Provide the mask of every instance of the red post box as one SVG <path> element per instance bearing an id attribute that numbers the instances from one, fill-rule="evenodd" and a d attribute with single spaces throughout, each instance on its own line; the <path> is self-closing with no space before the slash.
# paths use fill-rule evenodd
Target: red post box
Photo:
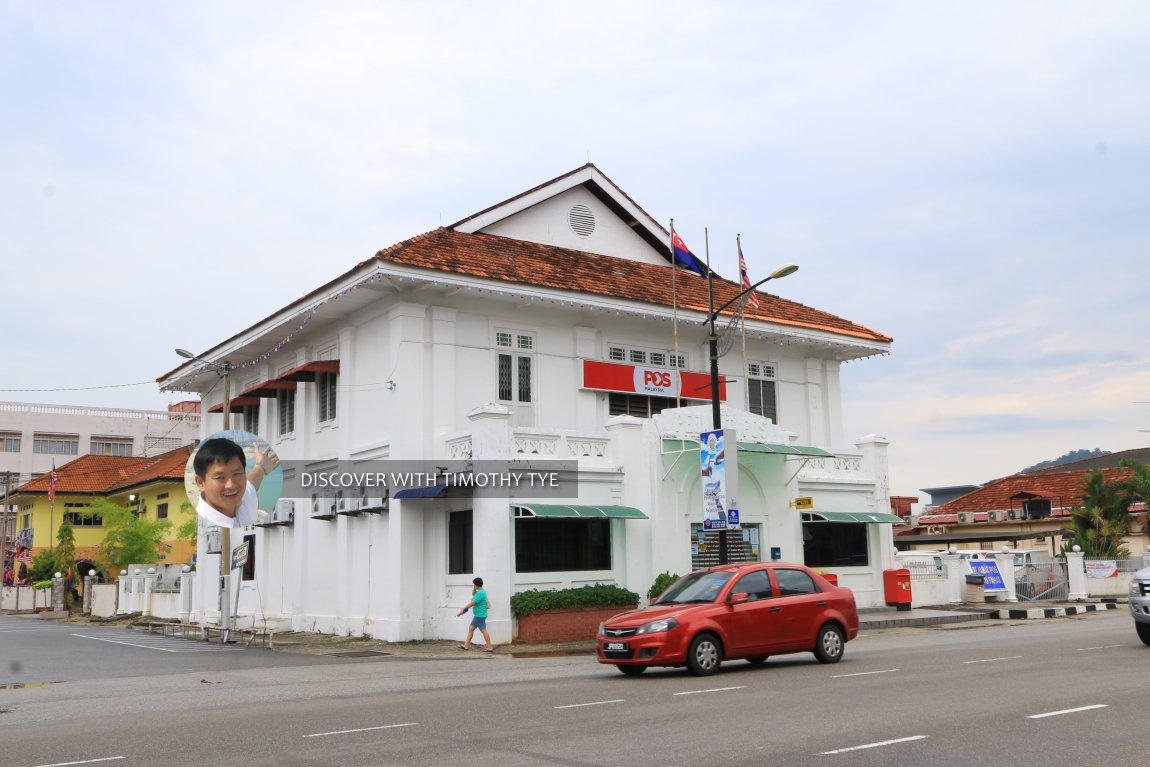
<path id="1" fill-rule="evenodd" d="M 883 571 L 885 600 L 887 605 L 896 607 L 900 611 L 910 611 L 912 602 L 912 596 L 910 574 L 909 569 L 892 569 Z"/>

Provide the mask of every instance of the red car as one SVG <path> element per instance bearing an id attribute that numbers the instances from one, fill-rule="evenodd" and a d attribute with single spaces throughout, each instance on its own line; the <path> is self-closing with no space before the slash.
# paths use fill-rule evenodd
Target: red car
<path id="1" fill-rule="evenodd" d="M 842 657 L 846 642 L 857 637 L 859 622 L 853 592 L 833 584 L 802 564 L 758 563 L 720 566 L 692 573 L 678 580 L 648 607 L 616 615 L 600 625 L 597 640 L 598 662 L 616 665 L 624 674 L 637 675 L 652 666 L 685 666 L 696 675 L 714 674 L 724 660 L 745 659 L 756 666 L 772 655 L 812 651 L 821 663 L 837 663 Z"/>

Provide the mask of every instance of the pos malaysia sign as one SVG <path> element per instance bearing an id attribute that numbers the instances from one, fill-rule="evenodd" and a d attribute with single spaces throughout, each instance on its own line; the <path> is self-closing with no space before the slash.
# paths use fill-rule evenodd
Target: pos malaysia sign
<path id="1" fill-rule="evenodd" d="M 711 400 L 709 374 L 686 371 L 672 368 L 651 367 L 583 359 L 583 377 L 582 388 L 586 389 L 674 398 Z M 720 381 L 720 399 L 725 399 L 725 381 Z"/>

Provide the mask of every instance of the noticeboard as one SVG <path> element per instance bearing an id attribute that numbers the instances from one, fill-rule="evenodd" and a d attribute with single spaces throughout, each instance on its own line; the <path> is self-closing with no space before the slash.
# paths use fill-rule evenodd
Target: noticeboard
<path id="1" fill-rule="evenodd" d="M 984 576 L 984 591 L 1002 591 L 1006 590 L 1004 582 L 996 560 L 989 559 L 981 560 L 970 559 L 968 562 L 973 573 Z"/>

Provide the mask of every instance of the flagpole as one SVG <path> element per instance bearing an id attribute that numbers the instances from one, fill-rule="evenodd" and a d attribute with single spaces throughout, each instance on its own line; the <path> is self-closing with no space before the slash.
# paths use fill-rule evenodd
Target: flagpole
<path id="1" fill-rule="evenodd" d="M 49 532 L 49 546 L 50 550 L 54 551 L 54 536 L 53 532 L 54 524 L 54 511 L 56 479 L 57 475 L 54 460 L 53 460 L 51 472 L 49 478 L 50 521 Z"/>
<path id="2" fill-rule="evenodd" d="M 673 303 L 673 335 L 674 341 L 673 345 L 675 358 L 673 362 L 677 362 L 679 354 L 678 324 L 677 309 L 677 272 L 676 261 L 674 251 L 674 229 L 673 218 L 670 219 L 671 240 L 670 244 L 671 252 L 672 283 Z M 678 388 L 676 396 L 676 407 L 681 407 L 681 373 L 680 376 L 680 385 Z M 678 368 L 677 363 L 674 367 Z"/>
<path id="3" fill-rule="evenodd" d="M 743 387 L 744 393 L 744 409 L 749 411 L 749 371 L 747 354 L 746 339 L 745 303 L 744 310 L 741 314 L 740 322 L 741 326 L 742 348 L 743 364 L 743 374 L 745 383 Z M 736 238 L 737 242 L 737 249 L 740 256 L 740 284 L 742 280 L 743 262 L 741 247 L 741 234 L 737 234 Z"/>

